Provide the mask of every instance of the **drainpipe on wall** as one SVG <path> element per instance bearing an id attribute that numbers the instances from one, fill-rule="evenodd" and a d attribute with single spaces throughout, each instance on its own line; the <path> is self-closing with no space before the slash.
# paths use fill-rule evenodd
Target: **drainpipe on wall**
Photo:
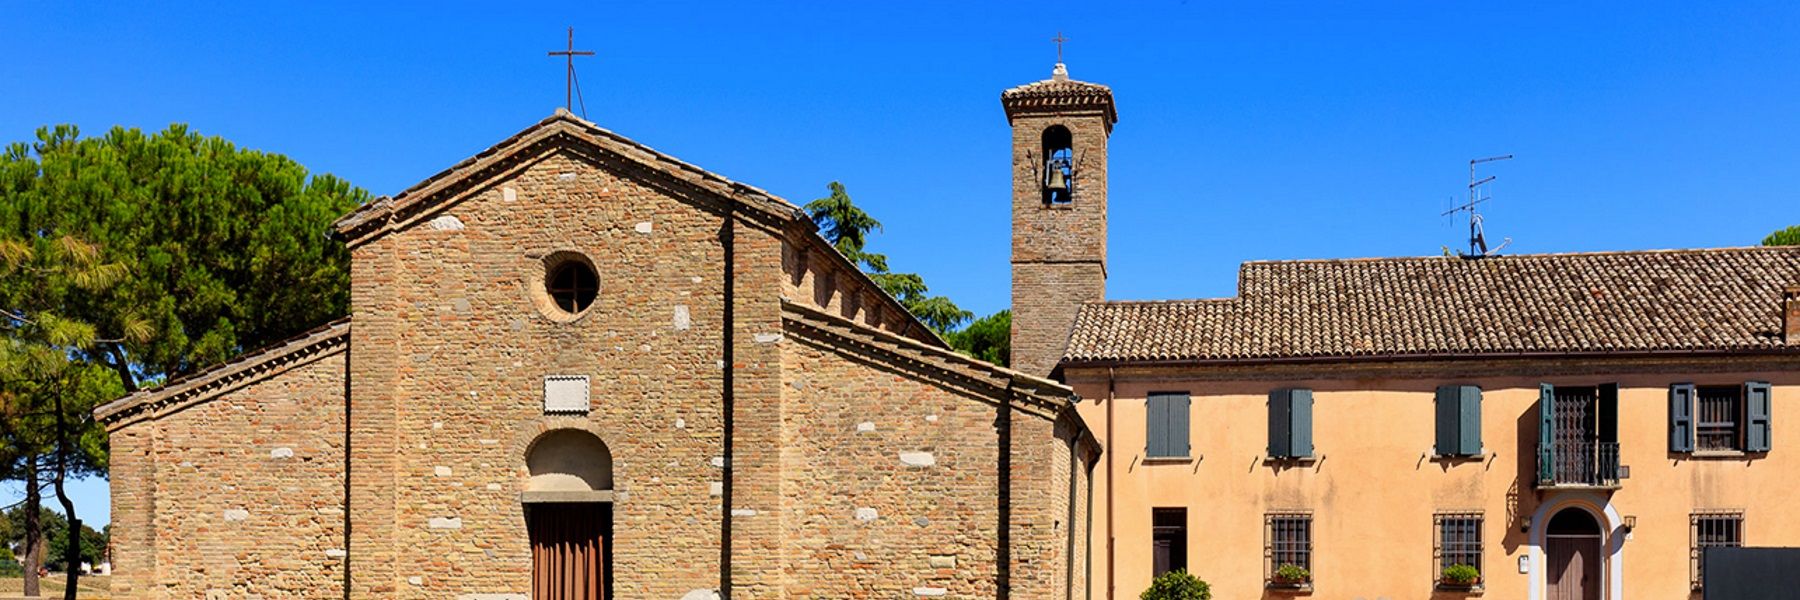
<path id="1" fill-rule="evenodd" d="M 1106 490 L 1107 510 L 1106 514 L 1107 546 L 1107 556 L 1106 560 L 1108 587 L 1106 596 L 1107 600 L 1114 600 L 1116 586 L 1115 579 L 1115 550 L 1114 515 L 1115 511 L 1114 500 L 1113 456 L 1112 448 L 1103 448 L 1106 461 Z M 1108 366 L 1106 408 L 1105 445 L 1113 445 L 1113 407 L 1115 398 L 1114 379 L 1115 369 Z"/>

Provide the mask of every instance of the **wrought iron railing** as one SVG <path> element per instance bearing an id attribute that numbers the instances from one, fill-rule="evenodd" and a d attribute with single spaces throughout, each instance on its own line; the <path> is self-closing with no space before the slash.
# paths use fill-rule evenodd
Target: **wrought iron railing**
<path id="1" fill-rule="evenodd" d="M 1615 442 L 1565 441 L 1539 445 L 1538 458 L 1538 478 L 1540 486 L 1578 486 L 1617 487 L 1620 479 L 1619 444 Z"/>

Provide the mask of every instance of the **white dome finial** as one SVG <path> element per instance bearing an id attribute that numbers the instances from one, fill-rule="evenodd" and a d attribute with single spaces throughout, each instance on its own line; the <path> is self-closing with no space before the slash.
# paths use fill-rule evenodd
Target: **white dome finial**
<path id="1" fill-rule="evenodd" d="M 1068 74 L 1066 66 L 1064 63 L 1059 62 L 1054 65 L 1052 79 L 1056 81 L 1064 81 L 1068 80 Z"/>

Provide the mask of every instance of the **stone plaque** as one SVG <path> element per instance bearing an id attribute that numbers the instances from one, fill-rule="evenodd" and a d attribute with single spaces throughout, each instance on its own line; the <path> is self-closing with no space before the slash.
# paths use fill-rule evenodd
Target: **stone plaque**
<path id="1" fill-rule="evenodd" d="M 589 380 L 588 376 L 564 375 L 545 376 L 544 387 L 544 414 L 586 414 L 590 411 L 589 394 Z"/>

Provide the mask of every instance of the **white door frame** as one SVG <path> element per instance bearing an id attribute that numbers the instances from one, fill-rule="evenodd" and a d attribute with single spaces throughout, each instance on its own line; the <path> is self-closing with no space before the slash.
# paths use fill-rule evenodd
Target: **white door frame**
<path id="1" fill-rule="evenodd" d="M 1625 537 L 1622 531 L 1623 520 L 1606 497 L 1590 492 L 1556 492 L 1546 501 L 1540 504 L 1531 518 L 1531 529 L 1527 546 L 1529 591 L 1528 600 L 1541 600 L 1547 590 L 1547 557 L 1544 551 L 1545 536 L 1549 519 L 1565 508 L 1583 509 L 1596 516 L 1601 528 L 1603 561 L 1602 582 L 1603 598 L 1610 600 L 1623 600 L 1623 564 L 1622 553 Z"/>

